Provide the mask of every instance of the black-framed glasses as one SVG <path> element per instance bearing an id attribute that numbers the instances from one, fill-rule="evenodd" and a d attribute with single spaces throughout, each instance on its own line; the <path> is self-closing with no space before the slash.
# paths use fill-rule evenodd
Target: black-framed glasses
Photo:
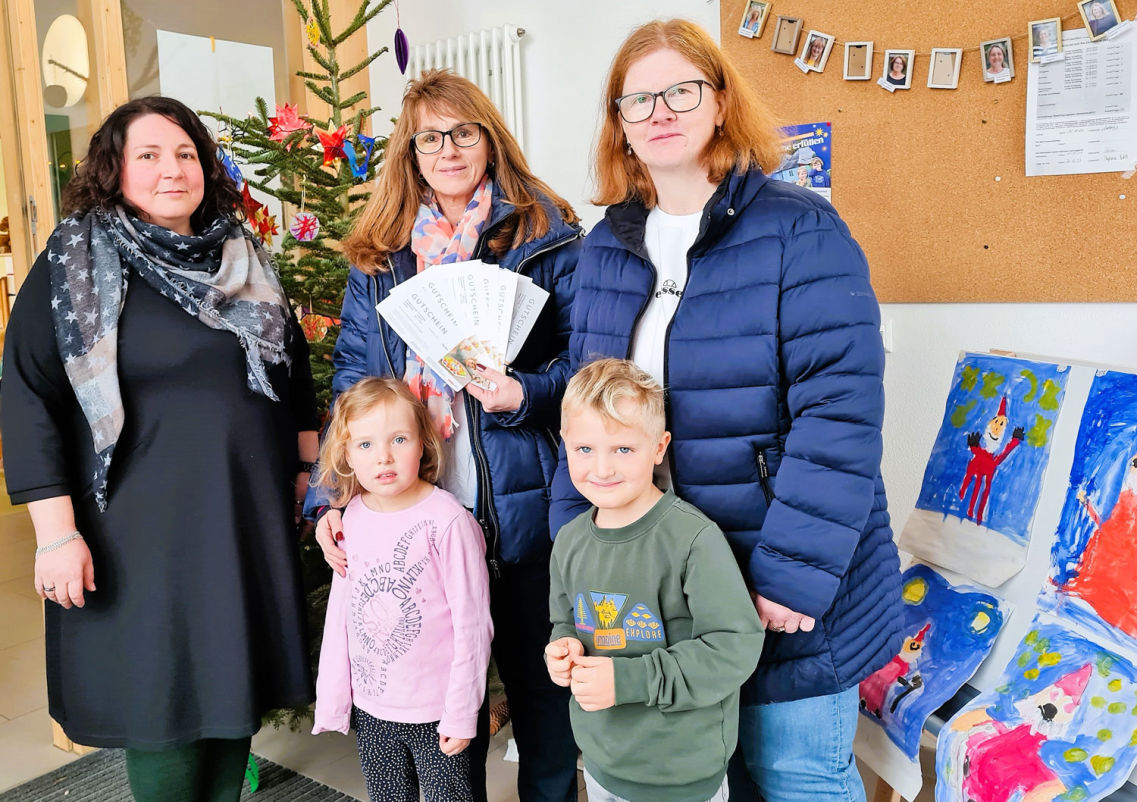
<path id="1" fill-rule="evenodd" d="M 460 148 L 468 148 L 477 145 L 480 141 L 482 133 L 482 125 L 474 122 L 461 123 L 448 131 L 426 130 L 415 133 L 412 138 L 413 147 L 422 155 L 430 155 L 438 152 L 444 147 L 445 139 L 448 135 L 454 145 Z"/>
<path id="2" fill-rule="evenodd" d="M 640 92 L 628 94 L 615 99 L 615 103 L 623 120 L 630 124 L 641 122 L 651 117 L 656 107 L 657 99 L 662 98 L 667 108 L 676 113 L 690 112 L 701 104 L 703 85 L 715 89 L 710 82 L 700 79 L 677 83 L 659 92 Z"/>

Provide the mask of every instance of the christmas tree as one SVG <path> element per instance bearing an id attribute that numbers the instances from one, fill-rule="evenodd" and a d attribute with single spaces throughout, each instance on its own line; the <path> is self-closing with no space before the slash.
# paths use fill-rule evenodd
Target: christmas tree
<path id="1" fill-rule="evenodd" d="M 250 194 L 250 186 L 291 206 L 293 211 L 275 259 L 286 293 L 297 309 L 310 347 L 312 371 L 321 408 L 326 411 L 331 391 L 332 357 L 349 266 L 339 247 L 369 194 L 377 165 L 381 162 L 386 140 L 365 135 L 365 125 L 379 107 L 366 107 L 366 91 L 344 97 L 344 82 L 360 73 L 388 49 L 383 47 L 345 69 L 339 62 L 340 47 L 353 36 L 366 36 L 365 25 L 392 1 L 362 0 L 354 17 L 340 33 L 333 32 L 327 0 L 291 0 L 304 25 L 314 69 L 298 72 L 312 96 L 327 104 L 327 118 L 300 113 L 297 104 L 278 105 L 272 117 L 263 98 L 256 98 L 256 112 L 243 120 L 219 113 L 200 112 L 220 122 L 222 146 L 218 155 L 243 192 L 247 223 L 269 248 L 279 230 L 268 210 Z M 303 581 L 308 601 L 308 620 L 314 671 L 328 597 L 330 573 L 309 527 L 301 542 Z M 310 708 L 276 709 L 265 716 L 266 725 L 310 728 Z"/>
<path id="2" fill-rule="evenodd" d="M 344 98 L 344 82 L 367 69 L 388 48 L 382 47 L 346 69 L 337 56 L 342 45 L 353 36 L 366 36 L 365 25 L 390 4 L 391 0 L 361 0 L 354 17 L 341 32 L 333 32 L 327 0 L 291 0 L 304 25 L 314 69 L 297 72 L 313 96 L 327 104 L 328 118 L 299 113 L 297 105 L 277 106 L 272 117 L 263 98 L 256 98 L 256 113 L 241 119 L 210 111 L 201 114 L 218 120 L 224 133 L 220 156 L 240 186 L 242 180 L 249 227 L 270 247 L 277 228 L 275 219 L 249 192 L 250 186 L 295 208 L 276 261 L 286 293 L 298 309 L 311 352 L 312 371 L 321 409 L 328 409 L 333 368 L 331 361 L 349 266 L 339 247 L 368 196 L 377 165 L 381 162 L 386 140 L 365 135 L 366 122 L 380 108 L 363 106 L 368 98 L 364 90 Z"/>

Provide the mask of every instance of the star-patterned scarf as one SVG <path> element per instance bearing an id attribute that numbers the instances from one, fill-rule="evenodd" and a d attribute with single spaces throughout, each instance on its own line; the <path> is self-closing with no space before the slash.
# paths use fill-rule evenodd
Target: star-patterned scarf
<path id="1" fill-rule="evenodd" d="M 470 260 L 491 211 L 493 183 L 487 175 L 482 178 L 457 225 L 450 225 L 432 195 L 420 205 L 412 231 L 411 247 L 417 258 L 417 272 L 421 272 L 431 266 Z M 455 393 L 445 381 L 408 347 L 404 380 L 413 392 L 426 406 L 437 429 L 444 440 L 449 440 L 453 433 L 453 418 L 452 407 Z"/>
<path id="2" fill-rule="evenodd" d="M 246 354 L 248 388 L 273 400 L 279 400 L 270 383 L 265 364 L 289 364 L 287 336 L 290 313 L 279 279 L 266 254 L 239 223 L 219 216 L 199 235 L 186 236 L 128 215 L 121 207 L 111 211 L 99 209 L 65 219 L 53 232 L 47 244 L 55 336 L 69 380 L 90 427 L 98 461 L 92 484 L 99 511 L 106 511 L 107 479 L 113 451 L 122 430 L 124 417 L 117 367 L 118 323 L 132 270 L 183 310 L 211 328 L 228 331 L 236 336 Z"/>

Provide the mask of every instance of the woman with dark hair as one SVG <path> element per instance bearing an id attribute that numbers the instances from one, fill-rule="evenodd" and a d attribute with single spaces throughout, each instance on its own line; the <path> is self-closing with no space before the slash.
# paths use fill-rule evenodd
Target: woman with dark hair
<path id="1" fill-rule="evenodd" d="M 19 292 L 7 331 L 2 422 L 7 486 L 13 503 L 27 503 L 36 534 L 35 589 L 48 603 L 45 612 L 49 710 L 74 742 L 125 749 L 130 784 L 137 800 L 237 800 L 252 736 L 269 708 L 308 704 L 312 694 L 293 509 L 315 455 L 317 425 L 307 347 L 271 262 L 239 221 L 240 195 L 215 156 L 216 145 L 194 113 L 175 100 L 153 96 L 129 102 L 112 113 L 99 128 L 64 197 L 68 216 L 57 227 Z"/>
<path id="2" fill-rule="evenodd" d="M 651 22 L 630 33 L 613 60 L 606 85 L 596 159 L 597 204 L 608 205 L 604 219 L 589 233 L 579 259 L 570 350 L 572 367 L 601 356 L 629 357 L 664 385 L 667 426 L 673 441 L 655 479 L 716 521 L 730 542 L 767 633 L 756 672 L 743 687 L 738 734 L 746 766 L 767 801 L 864 800 L 865 793 L 851 751 L 858 715 L 857 684 L 895 656 L 900 647 L 900 577 L 881 474 L 884 351 L 879 333 L 879 313 L 864 255 L 833 207 L 808 189 L 767 178 L 782 159 L 781 137 L 769 111 L 707 33 L 690 21 Z M 563 457 L 554 482 L 551 529 L 555 532 L 586 505 L 574 490 Z M 639 689 L 618 687 L 629 672 L 616 672 L 615 698 L 638 698 Z M 729 798 L 746 799 L 735 774 Z M 734 748 L 734 732 L 723 732 L 722 749 Z"/>
<path id="3" fill-rule="evenodd" d="M 555 468 L 560 401 L 568 376 L 567 347 L 574 270 L 582 234 L 570 205 L 531 172 L 519 146 L 493 102 L 473 83 L 448 71 L 431 70 L 407 86 L 400 116 L 390 136 L 378 187 L 343 245 L 352 262 L 334 357 L 333 394 L 339 394 L 367 375 L 400 377 L 427 405 L 444 440 L 441 486 L 475 513 L 485 535 L 494 629 L 492 653 L 508 699 L 513 732 L 519 752 L 518 792 L 521 802 L 569 802 L 576 799 L 576 748 L 568 718 L 567 691 L 551 683 L 542 658 L 551 628 L 548 605 L 549 573 L 548 486 Z M 454 394 L 374 310 L 398 284 L 435 265 L 478 259 L 527 276 L 550 294 L 533 329 L 506 374 L 474 366 L 492 390 L 470 385 Z M 341 538 L 339 511 L 317 509 L 318 500 L 310 493 L 309 512 L 319 517 L 316 536 L 331 567 L 343 574 L 348 556 L 332 541 Z M 484 710 L 471 751 L 475 790 L 484 799 L 484 766 L 488 740 L 488 716 Z"/>

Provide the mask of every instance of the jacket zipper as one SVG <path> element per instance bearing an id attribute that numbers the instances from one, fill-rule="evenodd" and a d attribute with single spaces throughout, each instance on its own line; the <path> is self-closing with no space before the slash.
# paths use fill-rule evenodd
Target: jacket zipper
<path id="1" fill-rule="evenodd" d="M 704 226 L 709 224 L 711 215 L 709 210 L 704 213 L 700 228 L 695 239 L 685 255 L 686 259 L 687 273 L 683 295 L 680 296 L 673 314 L 669 320 L 665 330 L 663 354 L 663 365 L 664 379 L 663 383 L 665 402 L 665 423 L 668 431 L 672 431 L 672 416 L 669 389 L 670 385 L 669 376 L 669 362 L 668 355 L 671 331 L 675 320 L 679 313 L 686 290 L 686 284 L 690 281 L 691 271 L 691 252 L 697 243 L 702 239 L 706 232 Z M 675 457 L 675 448 L 667 449 L 667 455 L 672 489 L 678 488 Z M 634 324 L 638 326 L 639 319 L 651 298 L 649 289 L 649 298 L 645 301 Z M 648 264 L 652 264 L 653 278 L 653 285 L 658 278 L 658 274 L 649 257 Z M 629 344 L 629 359 L 631 349 Z"/>
<path id="2" fill-rule="evenodd" d="M 493 578 L 501 578 L 500 544 L 500 525 L 493 499 L 489 467 L 481 438 L 480 418 L 482 413 L 480 407 L 466 393 L 464 400 L 473 451 L 476 461 L 477 497 L 477 519 L 487 538 L 487 561 Z M 519 273 L 528 262 L 545 253 L 582 237 L 579 231 L 571 236 L 557 240 L 519 261 L 513 272 Z M 477 259 L 484 250 L 483 244 L 489 231 L 483 233 L 474 255 Z M 554 359 L 546 367 L 546 372 L 558 360 Z"/>
<path id="3" fill-rule="evenodd" d="M 758 449 L 756 456 L 760 483 L 768 508 L 774 499 L 774 494 L 770 482 L 770 478 L 768 464 L 764 452 Z"/>
<path id="4" fill-rule="evenodd" d="M 381 347 L 392 377 L 398 378 L 398 374 L 395 371 L 387 347 L 381 316 L 378 312 L 377 307 L 379 302 L 378 297 L 378 281 L 376 276 L 370 276 L 372 292 L 372 308 L 376 318 L 381 343 Z M 388 257 L 387 262 L 392 278 L 393 286 L 398 283 L 392 260 Z"/>

